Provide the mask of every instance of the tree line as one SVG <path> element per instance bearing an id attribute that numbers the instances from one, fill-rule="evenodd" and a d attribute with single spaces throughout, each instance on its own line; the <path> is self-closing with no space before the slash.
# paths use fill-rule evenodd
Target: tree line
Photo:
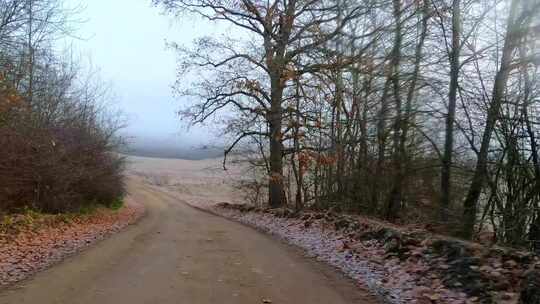
<path id="1" fill-rule="evenodd" d="M 225 155 L 236 149 L 247 149 L 255 167 L 265 174 L 257 183 L 267 188 L 268 206 L 275 208 L 287 205 L 296 209 L 332 207 L 404 223 L 421 223 L 435 230 L 471 239 L 488 232 L 494 242 L 540 250 L 540 169 L 538 149 L 540 125 L 538 68 L 540 63 L 540 2 L 535 0 L 189 0 L 154 0 L 154 4 L 174 16 L 193 15 L 226 27 L 225 34 L 201 37 L 190 46 L 171 44 L 179 56 L 179 75 L 175 87 L 177 94 L 198 101 L 183 107 L 180 114 L 195 124 L 214 119 L 225 125 L 224 132 L 232 138 Z"/>
<path id="2" fill-rule="evenodd" d="M 93 204 L 111 204 L 120 199 L 124 191 L 122 176 L 124 161 L 115 152 L 121 142 L 116 134 L 123 123 L 119 116 L 109 112 L 106 104 L 108 96 L 107 90 L 94 71 L 87 71 L 70 51 L 58 52 L 59 39 L 74 36 L 79 8 L 70 8 L 59 0 L 2 0 L 0 6 L 0 212 L 19 212 L 29 208 L 44 212 L 55 212 L 76 211 Z"/>

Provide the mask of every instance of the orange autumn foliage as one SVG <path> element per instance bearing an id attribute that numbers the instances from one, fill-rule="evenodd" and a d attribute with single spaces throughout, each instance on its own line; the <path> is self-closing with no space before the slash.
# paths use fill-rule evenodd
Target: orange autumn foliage
<path id="1" fill-rule="evenodd" d="M 8 112 L 14 109 L 24 107 L 24 99 L 6 80 L 5 75 L 0 73 L 0 114 Z"/>

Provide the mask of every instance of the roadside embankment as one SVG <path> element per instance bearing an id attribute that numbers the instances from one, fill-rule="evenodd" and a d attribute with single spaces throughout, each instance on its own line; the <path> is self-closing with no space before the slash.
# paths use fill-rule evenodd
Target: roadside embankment
<path id="1" fill-rule="evenodd" d="M 535 279 L 540 269 L 540 258 L 530 253 L 499 247 L 488 247 L 436 235 L 419 229 L 399 227 L 365 218 L 340 214 L 332 212 L 309 212 L 298 214 L 286 209 L 263 210 L 244 205 L 223 203 L 207 209 L 212 212 L 248 225 L 281 238 L 286 242 L 300 247 L 313 257 L 334 266 L 361 284 L 365 284 L 382 299 L 389 303 L 538 303 L 527 301 L 525 297 L 538 300 L 538 293 Z"/>

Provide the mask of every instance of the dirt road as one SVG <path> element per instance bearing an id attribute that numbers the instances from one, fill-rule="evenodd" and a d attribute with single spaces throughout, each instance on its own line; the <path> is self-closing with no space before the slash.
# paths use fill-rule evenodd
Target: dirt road
<path id="1" fill-rule="evenodd" d="M 38 275 L 33 279 L 0 294 L 0 303 L 27 304 L 113 304 L 124 303 L 135 304 L 166 303 L 207 304 L 247 304 L 266 303 L 298 303 L 323 304 L 358 303 L 366 304 L 377 303 L 371 296 L 355 287 L 353 283 L 331 269 L 302 256 L 301 252 L 242 225 L 194 209 L 162 189 L 143 182 L 139 179 L 131 179 L 128 183 L 131 199 L 144 203 L 148 211 L 147 216 L 138 224 L 104 241 L 82 253 Z"/>

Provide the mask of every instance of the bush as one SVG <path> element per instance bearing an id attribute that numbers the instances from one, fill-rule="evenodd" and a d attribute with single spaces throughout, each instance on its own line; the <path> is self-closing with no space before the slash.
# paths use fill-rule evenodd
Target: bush
<path id="1" fill-rule="evenodd" d="M 10 212 L 30 208 L 43 212 L 54 213 L 76 211 L 87 205 L 97 204 L 114 205 L 124 193 L 123 175 L 125 162 L 123 158 L 115 152 L 121 143 L 115 135 L 119 125 L 115 120 L 105 119 L 107 114 L 104 108 L 98 107 L 93 99 L 78 99 L 75 93 L 68 98 L 61 98 L 54 100 L 55 112 L 43 112 L 43 104 L 51 101 L 50 99 L 34 100 L 39 106 L 31 106 L 23 100 L 16 106 L 0 107 L 0 175 L 0 210 Z M 17 93 L 0 91 L 0 104 L 9 105 L 9 97 Z"/>

